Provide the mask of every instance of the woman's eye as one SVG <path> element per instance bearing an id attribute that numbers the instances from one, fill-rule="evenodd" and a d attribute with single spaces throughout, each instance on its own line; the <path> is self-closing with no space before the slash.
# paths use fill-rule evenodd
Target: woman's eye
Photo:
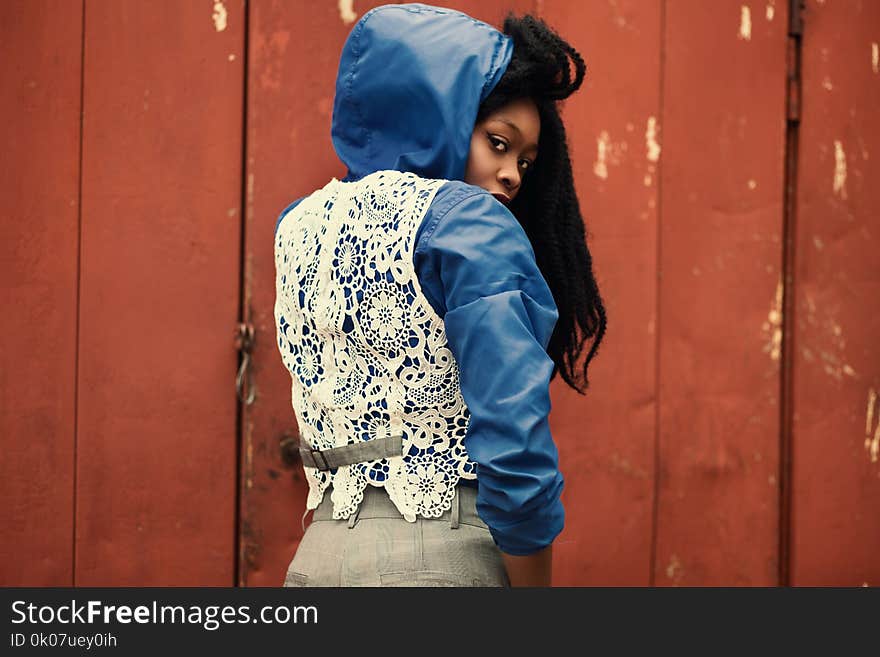
<path id="1" fill-rule="evenodd" d="M 490 135 L 489 139 L 494 149 L 502 153 L 507 151 L 507 144 L 502 140 L 496 137 Z M 500 145 L 504 147 L 499 150 L 498 147 Z"/>

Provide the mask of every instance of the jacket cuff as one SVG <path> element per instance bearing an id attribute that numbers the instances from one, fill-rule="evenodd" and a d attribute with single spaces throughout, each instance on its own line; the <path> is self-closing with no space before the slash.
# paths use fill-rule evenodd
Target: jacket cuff
<path id="1" fill-rule="evenodd" d="M 564 527 L 565 515 L 564 508 L 559 497 L 563 484 L 560 476 L 559 486 L 549 505 L 533 512 L 526 518 L 513 523 L 507 524 L 495 522 L 487 525 L 494 541 L 502 552 L 516 556 L 527 556 L 535 553 L 549 546 L 561 532 Z"/>

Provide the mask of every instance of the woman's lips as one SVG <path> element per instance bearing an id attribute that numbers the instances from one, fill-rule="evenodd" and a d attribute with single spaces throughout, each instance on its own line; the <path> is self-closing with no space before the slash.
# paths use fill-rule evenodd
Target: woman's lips
<path id="1" fill-rule="evenodd" d="M 511 199 L 507 195 L 500 193 L 493 193 L 492 195 L 500 202 L 506 206 L 510 203 Z"/>

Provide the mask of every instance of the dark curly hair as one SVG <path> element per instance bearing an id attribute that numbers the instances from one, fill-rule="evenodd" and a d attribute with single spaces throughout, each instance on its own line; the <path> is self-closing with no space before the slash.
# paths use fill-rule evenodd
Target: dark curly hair
<path id="1" fill-rule="evenodd" d="M 537 263 L 553 295 L 560 316 L 546 351 L 555 364 L 551 380 L 559 373 L 567 384 L 583 395 L 588 387 L 587 366 L 597 352 L 606 328 L 606 314 L 592 269 L 592 258 L 586 244 L 584 224 L 575 191 L 564 126 L 559 113 L 558 102 L 567 98 L 581 86 L 586 68 L 581 55 L 540 19 L 529 15 L 518 18 L 511 13 L 504 20 L 503 31 L 513 39 L 513 54 L 507 69 L 491 93 L 479 107 L 476 123 L 510 102 L 523 98 L 531 98 L 537 106 L 541 124 L 537 159 L 521 182 L 521 189 L 510 205 L 511 210 L 523 227 L 535 251 Z M 592 337 L 592 343 L 581 368 L 577 367 L 587 343 Z M 569 61 L 575 66 L 572 80 Z"/>

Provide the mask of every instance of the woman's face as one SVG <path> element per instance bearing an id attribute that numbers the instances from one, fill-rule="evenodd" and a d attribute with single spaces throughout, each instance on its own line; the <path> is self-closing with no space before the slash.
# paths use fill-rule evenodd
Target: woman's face
<path id="1" fill-rule="evenodd" d="M 540 130 L 540 117 L 532 99 L 524 98 L 512 102 L 500 108 L 475 125 L 472 137 L 464 181 L 486 189 L 505 205 L 509 205 L 519 192 L 524 176 L 534 164 L 537 155 Z"/>

